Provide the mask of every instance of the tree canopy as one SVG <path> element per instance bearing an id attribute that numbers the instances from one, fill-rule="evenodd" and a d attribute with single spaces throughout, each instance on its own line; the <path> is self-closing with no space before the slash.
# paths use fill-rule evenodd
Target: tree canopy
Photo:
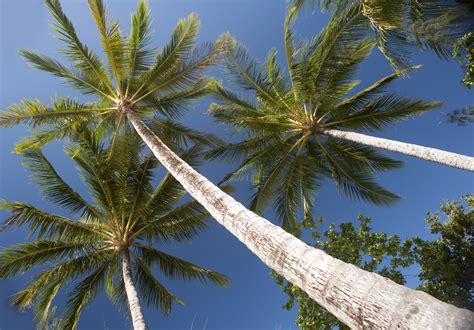
<path id="1" fill-rule="evenodd" d="M 61 317 L 64 328 L 76 328 L 81 313 L 99 291 L 104 290 L 113 303 L 126 308 L 126 297 L 120 263 L 120 256 L 123 251 L 130 253 L 133 266 L 133 275 L 140 295 L 148 306 L 159 308 L 162 313 L 169 315 L 173 302 L 185 303 L 173 294 L 154 276 L 154 269 L 158 268 L 165 277 L 176 280 L 211 282 L 224 286 L 228 285 L 228 279 L 223 275 L 166 253 L 157 248 L 171 241 L 188 241 L 205 228 L 209 214 L 195 201 L 183 201 L 186 192 L 170 174 L 165 175 L 158 184 L 154 184 L 155 169 L 159 164 L 152 155 L 142 155 L 142 142 L 130 134 L 118 137 L 115 143 L 116 152 L 110 154 L 112 146 L 103 143 L 96 132 L 80 131 L 66 148 L 66 153 L 76 164 L 82 180 L 88 189 L 92 202 L 82 196 L 59 175 L 52 164 L 39 149 L 29 150 L 23 154 L 24 164 L 31 172 L 32 179 L 38 185 L 45 200 L 62 208 L 71 216 L 65 216 L 44 211 L 26 202 L 1 201 L 0 209 L 11 213 L 2 226 L 2 231 L 14 226 L 26 227 L 32 237 L 32 241 L 5 248 L 0 251 L 0 279 L 24 273 L 37 266 L 42 268 L 25 287 L 12 298 L 11 302 L 21 310 L 31 307 L 35 307 L 35 319 L 40 325 L 48 322 L 50 309 L 55 298 L 60 289 L 68 290 L 68 298 Z M 198 165 L 202 150 L 196 146 L 181 155 L 191 164 Z"/>

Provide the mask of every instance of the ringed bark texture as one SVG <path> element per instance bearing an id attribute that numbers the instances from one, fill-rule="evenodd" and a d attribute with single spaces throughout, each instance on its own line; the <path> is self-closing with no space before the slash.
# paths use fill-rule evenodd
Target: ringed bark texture
<path id="1" fill-rule="evenodd" d="M 251 211 L 225 193 L 173 153 L 146 125 L 137 115 L 129 111 L 127 117 L 143 140 L 149 147 L 157 158 L 194 198 L 204 206 L 216 220 L 234 235 L 268 266 L 305 291 L 308 295 L 347 325 L 353 328 L 386 328 L 435 329 L 439 328 L 452 329 L 470 328 L 474 323 L 474 313 L 461 309 L 440 301 L 425 293 L 404 287 L 377 274 L 365 271 L 330 256 L 322 251 L 309 246 L 287 232 Z"/>
<path id="2" fill-rule="evenodd" d="M 317 133 L 319 133 L 336 138 L 347 140 L 374 147 L 396 152 L 420 158 L 445 165 L 469 171 L 474 171 L 474 157 L 467 156 L 437 149 L 393 140 L 375 137 L 353 132 L 342 131 L 333 129 L 320 128 Z"/>
<path id="3" fill-rule="evenodd" d="M 132 274 L 130 262 L 130 256 L 128 250 L 121 251 L 123 279 L 124 279 L 126 293 L 133 325 L 134 330 L 146 330 L 147 328 L 144 318 L 140 302 Z"/>

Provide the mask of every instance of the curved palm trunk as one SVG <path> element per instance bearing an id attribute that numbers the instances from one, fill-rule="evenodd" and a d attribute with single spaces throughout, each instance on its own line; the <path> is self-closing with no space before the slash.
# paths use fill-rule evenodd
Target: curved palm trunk
<path id="1" fill-rule="evenodd" d="M 370 136 L 363 134 L 332 129 L 320 128 L 317 132 L 325 135 L 350 141 L 374 147 L 409 155 L 457 168 L 470 171 L 474 171 L 474 157 L 467 156 L 445 151 L 438 149 L 387 139 Z"/>
<path id="2" fill-rule="evenodd" d="M 121 251 L 123 279 L 124 279 L 126 293 L 133 325 L 134 330 L 143 330 L 147 329 L 139 299 L 138 294 L 136 290 L 134 280 L 133 280 L 130 262 L 130 256 L 128 250 Z"/>
<path id="3" fill-rule="evenodd" d="M 215 219 L 243 243 L 267 265 L 283 276 L 289 281 L 303 289 L 308 295 L 343 322 L 354 328 L 468 328 L 474 323 L 474 314 L 466 310 L 457 308 L 434 298 L 425 293 L 404 287 L 375 273 L 368 272 L 334 258 L 319 250 L 309 246 L 277 226 L 247 209 L 193 169 L 170 150 L 144 123 L 137 115 L 129 111 L 126 115 L 136 130 L 158 159 L 195 199 L 205 207 Z"/>

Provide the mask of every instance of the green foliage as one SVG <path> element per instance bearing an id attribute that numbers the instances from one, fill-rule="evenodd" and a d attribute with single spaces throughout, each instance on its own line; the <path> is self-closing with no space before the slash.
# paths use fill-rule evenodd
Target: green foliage
<path id="1" fill-rule="evenodd" d="M 215 92 L 216 102 L 211 105 L 209 111 L 218 121 L 232 125 L 244 139 L 239 143 L 216 147 L 208 157 L 241 162 L 238 168 L 226 177 L 223 181 L 251 179 L 255 193 L 251 201 L 251 209 L 262 214 L 272 203 L 284 228 L 290 230 L 299 219 L 302 208 L 305 217 L 309 217 L 315 194 L 324 179 L 329 177 L 347 196 L 379 205 L 389 205 L 395 202 L 399 197 L 378 184 L 375 179 L 378 173 L 400 167 L 402 163 L 381 154 L 373 148 L 325 136 L 321 129 L 330 128 L 358 131 L 365 130 L 380 130 L 402 120 L 440 106 L 440 102 L 430 102 L 402 97 L 386 91 L 386 87 L 397 78 L 418 67 L 414 67 L 399 71 L 381 79 L 372 85 L 355 94 L 350 91 L 360 83 L 354 79 L 358 66 L 369 54 L 375 44 L 374 38 L 368 38 L 365 31 L 367 22 L 356 4 L 342 10 L 339 15 L 333 15 L 326 28 L 309 41 L 299 41 L 293 30 L 296 8 L 290 10 L 284 24 L 284 38 L 287 73 L 276 63 L 276 51 L 270 51 L 265 62 L 261 63 L 249 57 L 247 49 L 237 43 L 228 51 L 225 63 L 234 84 L 255 98 L 249 99 L 216 83 L 209 85 Z"/>
<path id="2" fill-rule="evenodd" d="M 466 71 L 464 78 L 461 82 L 469 89 L 474 85 L 474 32 L 469 32 L 457 41 L 453 50 L 453 57 L 458 60 Z"/>
<path id="3" fill-rule="evenodd" d="M 345 262 L 353 264 L 365 270 L 378 273 L 400 284 L 405 284 L 405 277 L 413 274 L 405 275 L 404 269 L 416 263 L 421 268 L 418 277 L 421 283 L 417 289 L 424 291 L 445 302 L 473 310 L 474 304 L 472 275 L 474 270 L 474 196 L 469 195 L 462 198 L 467 205 L 467 209 L 461 202 L 446 202 L 441 207 L 442 212 L 447 216 L 447 220 L 442 221 L 439 213 L 428 213 L 426 220 L 431 234 L 435 236 L 435 240 L 425 240 L 418 237 L 404 240 L 395 235 L 391 236 L 385 233 L 375 233 L 370 226 L 372 219 L 359 215 L 358 226 L 348 222 L 337 225 L 331 223 L 326 230 L 321 229 L 326 225 L 321 217 L 316 224 L 306 221 L 299 225 L 302 237 L 308 237 L 311 245 Z M 297 325 L 303 329 L 331 329 L 335 327 L 349 329 L 296 286 L 289 283 L 275 273 L 271 273 L 288 296 L 288 300 L 283 307 L 289 310 L 294 307 L 298 308 Z"/>
<path id="4" fill-rule="evenodd" d="M 293 0 L 288 3 L 298 10 L 308 6 L 313 8 L 317 6 L 324 10 L 331 9 L 334 14 L 340 15 L 345 8 L 356 5 L 366 20 L 366 33 L 376 39 L 378 47 L 395 70 L 408 67 L 412 56 L 413 48 L 428 49 L 434 52 L 440 59 L 449 60 L 457 39 L 472 30 L 474 23 L 472 16 L 474 9 L 472 1 L 438 0 L 352 0 L 348 1 L 334 0 Z"/>
<path id="5" fill-rule="evenodd" d="M 0 229 L 4 231 L 13 226 L 26 227 L 35 240 L 0 250 L 0 279 L 21 274 L 41 265 L 44 270 L 11 299 L 12 304 L 22 310 L 35 306 L 35 320 L 41 328 L 49 323 L 52 304 L 59 290 L 69 288 L 68 300 L 61 314 L 62 329 L 73 329 L 77 327 L 81 312 L 100 291 L 105 290 L 112 302 L 118 305 L 126 305 L 121 267 L 121 256 L 124 251 L 130 252 L 133 272 L 141 297 L 151 307 L 156 307 L 166 314 L 171 312 L 172 302 L 184 303 L 168 291 L 155 277 L 153 270 L 157 265 L 165 277 L 176 280 L 210 282 L 223 286 L 228 285 L 228 279 L 223 275 L 157 250 L 156 243 L 173 240 L 182 241 L 189 240 L 205 228 L 209 215 L 196 201 L 182 202 L 185 191 L 174 178 L 167 174 L 156 186 L 154 182 L 154 170 L 159 164 L 152 155 L 143 155 L 142 143 L 134 136 L 119 136 L 113 145 L 105 145 L 100 138 L 100 131 L 79 130 L 71 139 L 73 143 L 66 147 L 66 152 L 76 164 L 82 180 L 89 190 L 91 201 L 83 197 L 62 178 L 40 150 L 29 150 L 23 154 L 25 166 L 31 171 L 31 178 L 39 187 L 45 199 L 64 209 L 70 216 L 66 217 L 41 210 L 27 203 L 4 201 L 0 202 L 0 210 L 11 212 Z M 190 164 L 197 165 L 202 153 L 202 147 L 193 147 L 180 155 Z"/>
<path id="6" fill-rule="evenodd" d="M 474 311 L 474 285 L 472 277 L 474 273 L 474 195 L 467 195 L 462 198 L 464 203 L 455 201 L 442 203 L 441 210 L 447 219 L 443 220 L 439 212 L 429 213 L 426 218 L 431 234 L 435 235 L 436 239 L 432 241 L 427 241 L 418 237 L 413 239 L 415 246 L 415 258 L 421 269 L 419 276 L 421 283 L 418 289 L 426 292 L 448 303 Z"/>
<path id="7" fill-rule="evenodd" d="M 183 134 L 188 133 L 194 139 L 212 145 L 218 140 L 212 135 L 190 130 L 174 122 L 170 122 L 168 118 L 177 118 L 188 108 L 191 102 L 209 93 L 208 87 L 212 80 L 204 76 L 205 70 L 220 60 L 224 51 L 228 47 L 229 37 L 224 35 L 216 41 L 197 46 L 196 42 L 200 24 L 196 15 L 191 15 L 185 19 L 179 21 L 171 36 L 171 41 L 158 51 L 151 46 L 151 20 L 147 1 L 139 0 L 136 9 L 131 15 L 131 28 L 127 37 L 120 28 L 119 22 L 109 17 L 107 8 L 102 0 L 87 0 L 91 14 L 97 28 L 106 62 L 90 48 L 81 42 L 72 23 L 64 12 L 59 0 L 44 0 L 53 20 L 51 26 L 57 38 L 66 45 L 60 52 L 68 63 L 27 50 L 21 50 L 20 54 L 35 68 L 50 73 L 63 79 L 68 85 L 84 94 L 90 94 L 96 98 L 95 102 L 84 104 L 66 97 L 53 98 L 49 105 L 37 100 L 26 99 L 12 106 L 6 111 L 0 112 L 0 127 L 24 124 L 34 129 L 32 136 L 22 139 L 15 149 L 19 154 L 27 149 L 40 148 L 54 139 L 65 139 L 81 125 L 95 128 L 99 126 L 112 136 L 112 140 L 129 125 L 125 111 L 133 111 L 139 115 L 147 122 L 163 122 L 163 126 L 168 126 L 164 133 L 172 136 L 160 135 L 164 131 L 161 127 L 156 134 L 169 140 L 183 140 Z"/>

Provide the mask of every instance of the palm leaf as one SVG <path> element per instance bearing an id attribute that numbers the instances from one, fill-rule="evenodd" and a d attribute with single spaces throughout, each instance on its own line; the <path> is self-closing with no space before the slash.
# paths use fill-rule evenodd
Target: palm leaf
<path id="1" fill-rule="evenodd" d="M 178 278 L 184 281 L 191 280 L 198 280 L 202 282 L 210 281 L 222 286 L 228 286 L 228 281 L 227 277 L 217 272 L 206 269 L 181 259 L 157 250 L 151 247 L 139 244 L 133 244 L 145 264 L 150 265 L 158 264 L 161 271 L 170 279 L 176 279 Z"/>
<path id="2" fill-rule="evenodd" d="M 154 276 L 152 272 L 141 258 L 135 256 L 136 267 L 135 272 L 135 276 L 138 288 L 147 305 L 160 309 L 163 314 L 167 315 L 171 313 L 172 302 L 174 301 L 184 305 L 184 301 L 175 296 L 162 285 Z"/>

